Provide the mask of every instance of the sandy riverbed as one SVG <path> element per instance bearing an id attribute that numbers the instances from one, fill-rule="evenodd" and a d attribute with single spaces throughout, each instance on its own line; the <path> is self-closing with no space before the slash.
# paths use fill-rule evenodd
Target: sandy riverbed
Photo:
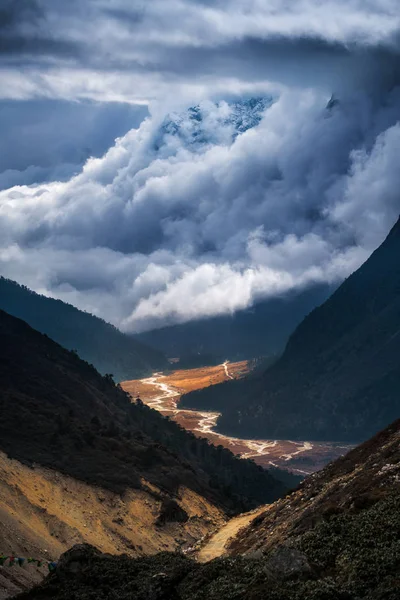
<path id="1" fill-rule="evenodd" d="M 179 400 L 183 393 L 239 377 L 248 372 L 247 362 L 233 363 L 226 362 L 218 366 L 178 371 L 165 375 L 158 373 L 146 379 L 123 382 L 121 386 L 134 397 L 139 396 L 149 406 L 172 418 L 185 428 L 202 437 L 206 437 L 216 445 L 222 445 L 244 458 L 251 458 L 264 467 L 273 466 L 284 468 L 299 474 L 309 474 L 321 468 L 326 464 L 349 450 L 350 446 L 328 443 L 316 443 L 311 441 L 269 440 L 246 440 L 223 435 L 214 430 L 220 413 L 209 411 L 198 411 L 179 408 Z"/>

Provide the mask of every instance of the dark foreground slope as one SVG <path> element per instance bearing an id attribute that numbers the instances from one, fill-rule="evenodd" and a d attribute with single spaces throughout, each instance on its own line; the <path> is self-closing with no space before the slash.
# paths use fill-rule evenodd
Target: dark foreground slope
<path id="1" fill-rule="evenodd" d="M 350 276 L 324 304 L 312 312 L 299 326 L 291 337 L 283 356 L 258 381 L 233 383 L 184 397 L 183 404 L 187 406 L 208 407 L 224 411 L 219 426 L 223 431 L 243 436 L 321 440 L 358 441 L 366 439 L 398 417 L 400 410 L 400 220 L 381 246 L 360 269 Z"/>
<path id="2" fill-rule="evenodd" d="M 107 377 L 103 377 L 91 366 L 43 335 L 30 328 L 26 323 L 0 311 L 0 449 L 19 461 L 47 466 L 92 484 L 119 491 L 140 486 L 141 476 L 172 495 L 182 485 L 195 490 L 218 506 L 236 512 L 261 503 L 274 500 L 284 492 L 283 484 L 250 461 L 240 460 L 227 450 L 215 447 L 187 432 L 155 411 L 141 404 L 132 404 L 128 396 Z"/>
<path id="3" fill-rule="evenodd" d="M 145 332 L 134 337 L 139 340 L 161 350 L 169 357 L 193 357 L 197 355 L 203 356 L 207 361 L 200 365 L 210 365 L 210 355 L 213 359 L 212 363 L 217 364 L 226 359 L 233 360 L 240 360 L 263 356 L 271 356 L 281 354 L 290 335 L 303 318 L 307 314 L 316 306 L 325 301 L 333 289 L 326 285 L 319 285 L 287 297 L 271 299 L 258 303 L 250 309 L 239 311 L 233 314 L 198 320 Z"/>
<path id="4" fill-rule="evenodd" d="M 117 381 L 138 378 L 155 371 L 165 369 L 168 365 L 166 359 L 162 353 L 124 334 L 110 324 L 88 313 L 81 311 L 69 304 L 37 294 L 13 281 L 0 277 L 0 308 L 12 315 L 26 321 L 34 328 L 50 337 L 69 350 L 76 350 L 83 359 L 94 365 L 101 374 L 111 373 Z"/>
<path id="5" fill-rule="evenodd" d="M 397 600 L 400 596 L 400 421 L 316 475 L 308 479 L 291 495 L 269 507 L 233 540 L 229 549 L 229 556 L 201 565 L 179 554 L 163 553 L 153 557 L 134 560 L 124 557 L 111 557 L 98 552 L 90 546 L 75 547 L 63 556 L 55 573 L 49 576 L 44 583 L 27 594 L 20 595 L 18 600 L 71 600 L 108 600 L 113 598 L 143 600 Z"/>

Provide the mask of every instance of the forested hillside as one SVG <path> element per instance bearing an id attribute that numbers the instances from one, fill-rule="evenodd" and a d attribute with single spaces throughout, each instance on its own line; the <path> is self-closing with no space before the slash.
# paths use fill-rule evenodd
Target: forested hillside
<path id="1" fill-rule="evenodd" d="M 108 377 L 102 377 L 92 366 L 19 320 L 0 310 L 0 409 L 2 416 L 0 423 L 0 449 L 11 457 L 25 463 L 35 463 L 52 468 L 89 483 L 121 492 L 125 489 L 140 487 L 142 477 L 172 495 L 183 485 L 198 492 L 226 510 L 236 512 L 277 499 L 287 488 L 277 479 L 251 461 L 238 459 L 228 450 L 210 445 L 206 439 L 200 439 L 141 403 L 131 403 L 130 398 Z"/>
<path id="2" fill-rule="evenodd" d="M 162 353 L 124 334 L 112 325 L 88 313 L 81 311 L 69 304 L 37 294 L 13 281 L 0 277 L 0 308 L 13 316 L 23 319 L 34 328 L 50 337 L 69 350 L 75 350 L 81 358 L 93 364 L 101 374 L 113 374 L 116 381 L 131 379 L 143 376 L 157 370 L 162 370 L 168 366 L 166 359 Z"/>

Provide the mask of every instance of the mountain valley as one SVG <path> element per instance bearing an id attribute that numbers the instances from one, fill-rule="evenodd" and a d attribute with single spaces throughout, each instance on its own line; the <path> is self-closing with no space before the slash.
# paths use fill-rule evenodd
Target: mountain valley
<path id="1" fill-rule="evenodd" d="M 107 600 L 111 598 L 145 600 L 265 600 L 306 600 L 397 600 L 399 590 L 400 540 L 399 420 L 353 450 L 349 432 L 355 429 L 349 415 L 346 427 L 303 431 L 332 431 L 343 443 L 303 438 L 298 434 L 286 439 L 261 437 L 258 431 L 270 431 L 260 423 L 254 438 L 226 435 L 223 430 L 228 415 L 238 411 L 238 400 L 257 393 L 261 403 L 265 385 L 299 386 L 287 415 L 274 408 L 282 427 L 299 412 L 298 403 L 304 399 L 303 422 L 313 423 L 313 387 L 300 384 L 304 379 L 359 394 L 366 401 L 357 423 L 367 433 L 372 413 L 383 422 L 397 413 L 397 331 L 399 285 L 397 257 L 399 224 L 382 247 L 321 306 L 308 316 L 292 335 L 283 356 L 263 372 L 263 361 L 224 362 L 213 366 L 174 370 L 174 362 L 164 371 L 145 372 L 144 378 L 125 380 L 116 385 L 111 374 L 101 375 L 93 366 L 22 321 L 0 310 L 0 544 L 0 599 L 15 597 L 21 600 Z M 347 411 L 361 406 L 344 393 L 333 407 L 326 399 L 316 408 L 343 419 Z M 263 410 L 250 404 L 240 410 L 240 425 L 247 423 L 253 411 L 260 421 Z M 13 556 L 39 556 L 40 563 L 11 568 Z M 361 369 L 368 366 L 367 387 L 359 388 Z M 335 351 L 344 352 L 345 361 L 334 362 Z M 45 578 L 47 562 L 57 566 Z M 335 326 L 335 314 L 345 324 Z"/>
<path id="2" fill-rule="evenodd" d="M 190 546 L 232 515 L 280 497 L 290 486 L 290 479 L 284 476 L 285 483 L 250 461 L 237 458 L 228 450 L 215 448 L 143 404 L 134 401 L 108 376 L 101 376 L 92 366 L 18 319 L 0 310 L 0 408 L 2 416 L 0 423 L 0 487 L 1 509 L 0 541 L 1 551 L 7 555 L 38 555 L 44 561 L 48 555 L 53 561 L 75 542 L 88 542 L 110 553 L 125 552 L 132 556 L 146 555 L 167 549 L 172 550 Z M 27 569 L 15 570 L 0 566 L 1 593 L 3 598 L 29 586 L 43 576 L 43 572 L 28 564 Z"/>
<path id="3" fill-rule="evenodd" d="M 0 600 L 400 600 L 400 0 L 49 0 L 0 0 Z"/>
<path id="4" fill-rule="evenodd" d="M 70 597 L 108 599 L 110 589 L 121 600 L 134 597 L 138 600 L 230 600 L 242 598 L 246 600 L 351 600 L 397 600 L 400 587 L 398 575 L 400 564 L 400 463 L 399 458 L 400 420 L 375 437 L 308 479 L 284 499 L 227 524 L 193 550 L 193 559 L 178 553 L 162 553 L 153 557 L 134 560 L 103 554 L 89 545 L 76 546 L 62 556 L 56 571 L 30 593 L 19 596 L 19 600 L 66 600 Z"/>
<path id="5" fill-rule="evenodd" d="M 275 440 L 237 438 L 219 433 L 217 429 L 218 420 L 222 414 L 211 410 L 199 411 L 195 409 L 180 408 L 180 399 L 183 394 L 217 385 L 225 381 L 240 380 L 250 374 L 249 362 L 228 363 L 227 361 L 221 365 L 194 369 L 173 371 L 166 374 L 159 374 L 147 379 L 121 382 L 121 386 L 133 397 L 139 396 L 146 405 L 159 411 L 198 436 L 206 438 L 214 445 L 222 445 L 243 458 L 250 458 L 263 467 L 284 469 L 294 474 L 302 477 L 322 468 L 328 463 L 349 451 L 352 446 L 333 442 L 320 443 L 307 441 Z"/>

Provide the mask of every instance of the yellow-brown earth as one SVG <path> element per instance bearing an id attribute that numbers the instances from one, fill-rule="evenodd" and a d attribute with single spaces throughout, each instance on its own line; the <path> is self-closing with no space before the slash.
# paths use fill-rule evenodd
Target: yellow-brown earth
<path id="1" fill-rule="evenodd" d="M 55 560 L 74 544 L 87 542 L 108 553 L 117 554 L 125 553 L 132 556 L 153 554 L 163 550 L 174 550 L 191 546 L 195 542 L 225 522 L 225 514 L 192 490 L 182 486 L 179 491 L 178 503 L 190 517 L 186 523 L 167 523 L 161 527 L 156 525 L 162 503 L 151 494 L 160 491 L 143 480 L 143 490 L 127 490 L 122 496 L 99 487 L 94 487 L 53 470 L 37 466 L 30 467 L 8 457 L 0 451 L 0 554 L 51 560 Z M 28 588 L 43 578 L 47 568 L 38 569 L 32 564 L 26 564 L 22 567 L 0 567 L 0 600 Z"/>

